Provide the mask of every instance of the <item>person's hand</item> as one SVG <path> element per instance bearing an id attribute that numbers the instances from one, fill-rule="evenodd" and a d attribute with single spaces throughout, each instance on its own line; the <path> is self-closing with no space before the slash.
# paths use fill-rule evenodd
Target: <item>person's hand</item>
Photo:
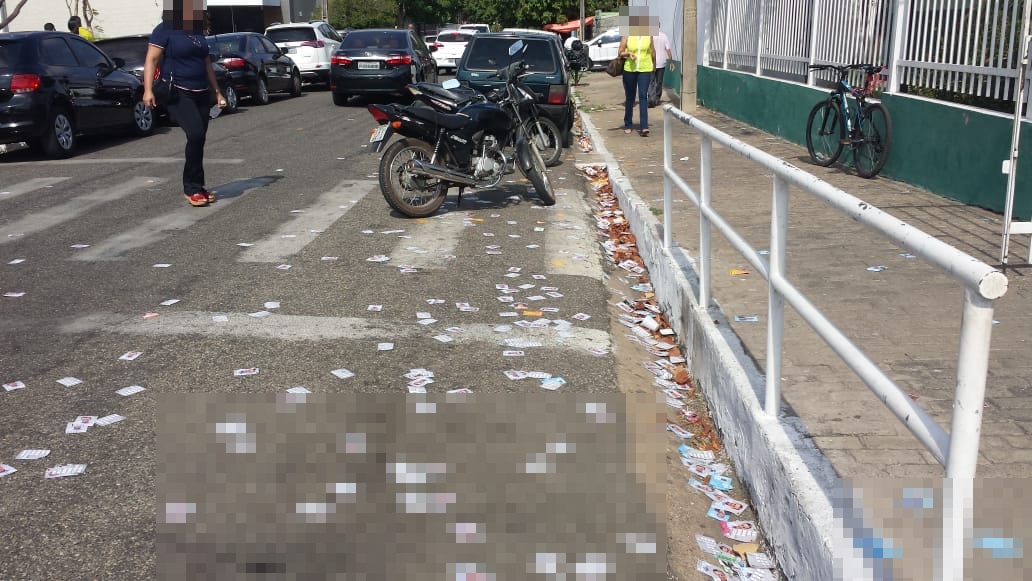
<path id="1" fill-rule="evenodd" d="M 217 106 L 221 109 L 228 107 L 228 103 L 224 96 L 219 92 L 216 92 L 216 100 Z"/>
<path id="2" fill-rule="evenodd" d="M 671 61 L 668 65 L 668 70 L 669 68 L 670 72 L 674 72 L 675 68 L 674 62 Z"/>
<path id="3" fill-rule="evenodd" d="M 157 105 L 155 96 L 151 90 L 145 90 L 143 94 L 142 101 L 145 106 L 149 109 L 153 109 Z"/>

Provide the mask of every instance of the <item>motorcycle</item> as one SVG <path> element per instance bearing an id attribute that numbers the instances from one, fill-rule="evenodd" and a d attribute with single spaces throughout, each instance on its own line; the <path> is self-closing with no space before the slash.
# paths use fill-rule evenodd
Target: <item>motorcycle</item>
<path id="1" fill-rule="evenodd" d="M 500 105 L 467 93 L 458 94 L 443 86 L 422 92 L 428 101 L 438 101 L 441 108 L 421 105 L 371 104 L 367 108 L 379 125 L 373 131 L 369 141 L 376 153 L 383 152 L 378 173 L 380 189 L 391 208 L 409 217 L 425 217 L 434 214 L 444 202 L 451 187 L 459 187 L 459 202 L 465 187 L 490 188 L 498 184 L 506 173 L 511 173 L 512 161 L 530 182 L 545 205 L 554 205 L 556 200 L 540 151 L 528 141 L 522 125 Z M 524 42 L 517 40 L 509 49 L 510 60 L 525 49 Z M 505 143 L 515 141 L 515 159 L 511 160 L 503 151 Z M 506 77 L 507 91 L 519 81 L 518 74 Z M 391 137 L 396 133 L 403 137 L 384 149 Z M 511 62 L 507 70 L 519 64 Z"/>
<path id="2" fill-rule="evenodd" d="M 570 49 L 566 50 L 566 54 L 574 85 L 579 85 L 579 81 L 585 71 L 590 68 L 590 60 L 586 49 L 580 40 L 576 40 L 571 43 Z"/>
<path id="3" fill-rule="evenodd" d="M 515 139 L 521 133 L 539 150 L 547 168 L 559 165 L 563 150 L 563 136 L 558 126 L 550 119 L 538 113 L 537 103 L 539 99 L 533 90 L 522 81 L 528 74 L 524 61 L 519 60 L 489 76 L 507 82 L 504 86 L 485 95 L 462 85 L 457 81 L 451 79 L 440 85 L 426 82 L 409 85 L 407 89 L 419 101 L 444 112 L 455 113 L 469 104 L 486 99 L 501 106 L 522 130 L 510 132 L 510 139 L 501 145 L 506 148 L 515 146 Z M 509 83 L 510 77 L 515 82 Z"/>

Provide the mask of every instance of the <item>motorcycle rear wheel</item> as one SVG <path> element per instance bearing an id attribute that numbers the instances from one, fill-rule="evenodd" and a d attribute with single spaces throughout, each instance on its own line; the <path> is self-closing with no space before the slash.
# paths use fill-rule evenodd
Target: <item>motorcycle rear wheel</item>
<path id="1" fill-rule="evenodd" d="M 546 167 L 543 159 L 538 149 L 525 140 L 521 140 L 521 143 L 517 143 L 517 148 L 523 147 L 527 150 L 530 162 L 530 167 L 524 169 L 522 162 L 517 164 L 526 178 L 530 181 L 545 206 L 553 206 L 556 202 L 554 191 L 546 172 Z"/>
<path id="2" fill-rule="evenodd" d="M 410 171 L 411 161 L 417 159 L 429 162 L 432 156 L 433 150 L 429 144 L 418 140 L 402 139 L 395 142 L 384 152 L 379 165 L 379 181 L 381 192 L 391 208 L 408 217 L 417 218 L 427 217 L 434 214 L 446 200 L 447 188 L 440 179 L 414 175 Z"/>

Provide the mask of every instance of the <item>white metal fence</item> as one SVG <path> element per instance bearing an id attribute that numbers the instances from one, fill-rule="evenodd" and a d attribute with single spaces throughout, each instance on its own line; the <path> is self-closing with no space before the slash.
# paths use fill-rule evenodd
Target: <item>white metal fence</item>
<path id="1" fill-rule="evenodd" d="M 813 85 L 823 78 L 807 71 L 808 64 L 832 64 L 867 63 L 888 65 L 888 91 L 892 92 L 920 88 L 1007 101 L 1015 99 L 1020 55 L 1025 48 L 1021 33 L 1022 7 L 1031 0 L 697 0 L 710 5 L 703 64 L 802 82 Z"/>
<path id="2" fill-rule="evenodd" d="M 711 307 L 711 229 L 715 229 L 769 282 L 764 397 L 764 412 L 777 419 L 781 404 L 782 343 L 785 305 L 791 306 L 812 329 L 841 358 L 945 468 L 945 475 L 951 485 L 944 488 L 942 564 L 937 568 L 943 580 L 961 579 L 964 569 L 965 538 L 970 538 L 971 514 L 987 373 L 994 301 L 1005 294 L 1008 280 L 1000 271 L 801 170 L 720 131 L 669 105 L 664 105 L 664 248 L 672 248 L 673 191 L 675 186 L 699 209 L 698 308 L 705 311 Z M 941 426 L 823 314 L 792 283 L 785 265 L 790 185 L 819 198 L 848 218 L 868 227 L 929 264 L 937 266 L 964 288 L 958 360 L 950 432 Z M 769 258 L 761 255 L 712 207 L 712 151 L 714 142 L 772 174 L 774 200 L 771 206 Z M 700 188 L 697 192 L 674 170 L 672 140 L 676 125 L 686 124 L 701 135 Z"/>

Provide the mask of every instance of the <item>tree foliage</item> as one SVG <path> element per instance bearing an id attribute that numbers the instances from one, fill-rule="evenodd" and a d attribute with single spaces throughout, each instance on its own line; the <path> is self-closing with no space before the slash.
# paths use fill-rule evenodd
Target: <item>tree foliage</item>
<path id="1" fill-rule="evenodd" d="M 367 0 L 330 0 L 330 20 L 333 26 L 355 28 L 389 26 L 403 27 L 409 23 L 430 24 L 473 22 L 490 24 L 494 28 L 511 27 L 540 28 L 547 24 L 579 19 L 580 0 L 396 0 L 380 3 L 371 2 Z M 591 16 L 597 11 L 616 11 L 621 4 L 620 0 L 585 0 L 585 16 Z"/>

